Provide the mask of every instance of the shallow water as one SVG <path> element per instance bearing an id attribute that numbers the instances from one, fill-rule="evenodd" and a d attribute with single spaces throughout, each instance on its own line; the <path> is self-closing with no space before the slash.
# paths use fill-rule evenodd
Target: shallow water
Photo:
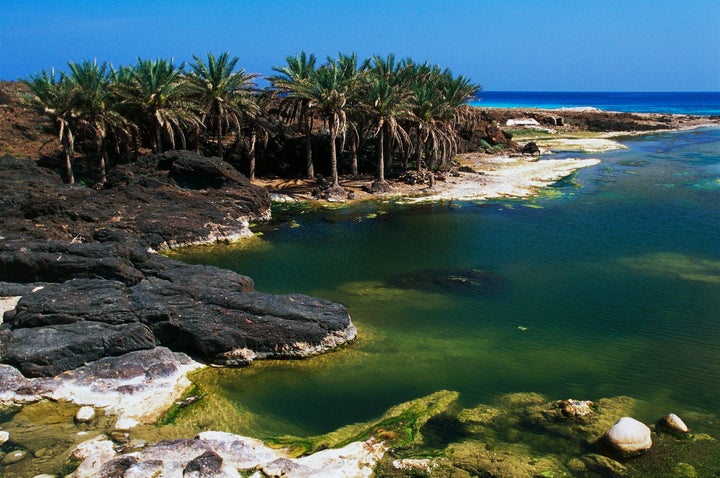
<path id="1" fill-rule="evenodd" d="M 720 128 L 632 137 L 622 141 L 629 149 L 599 154 L 602 164 L 581 171 L 533 200 L 484 203 L 454 202 L 414 206 L 370 203 L 319 212 L 275 211 L 276 221 L 261 228 L 263 235 L 242 245 L 189 249 L 176 256 L 188 261 L 219 265 L 253 277 L 258 290 L 276 293 L 299 292 L 335 300 L 346 305 L 360 333 L 356 342 L 343 350 L 305 361 L 258 362 L 250 368 L 230 370 L 207 369 L 198 376 L 201 385 L 210 386 L 248 419 L 223 418 L 231 431 L 258 436 L 322 434 L 346 424 L 375 418 L 392 405 L 443 389 L 459 390 L 463 405 L 471 406 L 510 392 L 534 391 L 553 399 L 595 399 L 628 394 L 639 401 L 634 417 L 650 422 L 670 412 L 696 417 L 695 429 L 716 421 L 720 403 L 720 160 Z M 480 270 L 481 281 L 429 281 L 430 271 L 447 274 L 468 269 Z"/>

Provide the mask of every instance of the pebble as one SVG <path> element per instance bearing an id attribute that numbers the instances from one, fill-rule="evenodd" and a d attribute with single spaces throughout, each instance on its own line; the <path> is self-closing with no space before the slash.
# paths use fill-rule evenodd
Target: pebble
<path id="1" fill-rule="evenodd" d="M 9 439 L 9 433 L 6 431 L 0 431 L 0 446 L 1 446 L 6 443 Z"/>
<path id="2" fill-rule="evenodd" d="M 19 462 L 23 460 L 27 456 L 27 452 L 23 450 L 17 450 L 7 453 L 0 463 L 5 466 L 11 465 Z"/>

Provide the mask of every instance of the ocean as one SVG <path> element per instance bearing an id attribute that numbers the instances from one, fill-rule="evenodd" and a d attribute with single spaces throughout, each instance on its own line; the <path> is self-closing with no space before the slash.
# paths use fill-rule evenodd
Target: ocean
<path id="1" fill-rule="evenodd" d="M 496 107 L 507 108 L 511 107 L 552 109 L 559 108 L 572 108 L 589 107 L 607 111 L 674 114 L 684 114 L 710 116 L 720 115 L 720 92 L 533 92 L 499 91 L 481 91 L 478 95 L 478 99 L 469 104 L 479 107 Z"/>

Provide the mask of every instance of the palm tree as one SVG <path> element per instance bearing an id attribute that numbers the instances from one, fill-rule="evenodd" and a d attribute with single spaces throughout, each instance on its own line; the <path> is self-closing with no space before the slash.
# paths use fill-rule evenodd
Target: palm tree
<path id="1" fill-rule="evenodd" d="M 459 120 L 474 117 L 474 108 L 468 105 L 468 101 L 475 97 L 482 86 L 473 83 L 467 78 L 463 76 L 454 77 L 449 70 L 445 70 L 441 78 L 441 88 L 443 100 L 443 107 L 439 115 L 439 120 L 443 122 L 452 139 L 449 143 L 449 151 L 443 151 L 442 161 L 445 162 L 449 156 L 453 156 L 456 152 L 457 148 L 457 124 Z"/>
<path id="2" fill-rule="evenodd" d="M 175 149 L 176 137 L 180 139 L 183 148 L 186 148 L 185 133 L 186 128 L 199 125 L 200 119 L 193 111 L 188 85 L 183 76 L 184 63 L 177 67 L 170 61 L 159 59 L 154 61 L 138 58 L 137 66 L 128 69 L 127 77 L 119 82 L 119 93 L 123 103 L 135 111 L 151 140 L 153 152 L 163 153 L 163 132 L 167 138 L 171 148 Z"/>
<path id="3" fill-rule="evenodd" d="M 257 154 L 257 147 L 258 139 L 260 139 L 263 151 L 269 140 L 269 135 L 273 125 L 269 110 L 276 103 L 275 91 L 270 89 L 265 89 L 253 95 L 253 99 L 256 103 L 259 114 L 247 119 L 247 128 L 249 132 L 248 136 L 249 138 L 247 152 L 249 163 L 249 170 L 248 177 L 251 182 L 255 180 L 255 170 Z"/>
<path id="4" fill-rule="evenodd" d="M 39 74 L 35 74 L 22 81 L 29 87 L 31 94 L 25 99 L 29 104 L 48 119 L 55 124 L 58 136 L 63 152 L 68 183 L 73 185 L 75 181 L 72 164 L 75 144 L 72 123 L 73 110 L 72 106 L 73 92 L 73 87 L 71 79 L 62 73 L 58 77 L 53 68 L 48 72 L 44 70 Z"/>
<path id="5" fill-rule="evenodd" d="M 389 189 L 384 177 L 385 165 L 385 154 L 391 155 L 390 148 L 391 140 L 407 141 L 408 135 L 399 123 L 399 119 L 412 115 L 411 104 L 413 93 L 408 87 L 405 75 L 401 74 L 401 69 L 395 64 L 394 55 L 390 54 L 385 58 L 374 56 L 370 62 L 366 62 L 364 79 L 362 104 L 364 109 L 373 122 L 378 140 L 378 165 L 377 180 L 374 184 L 374 189 L 380 191 Z"/>
<path id="6" fill-rule="evenodd" d="M 312 153 L 312 139 L 311 135 L 312 125 L 312 117 L 308 108 L 310 99 L 303 96 L 303 92 L 307 90 L 310 81 L 316 70 L 316 58 L 314 54 L 307 55 L 305 50 L 294 56 L 286 56 L 287 66 L 272 68 L 278 75 L 268 77 L 274 88 L 286 95 L 283 102 L 287 108 L 290 118 L 294 118 L 301 127 L 305 138 L 306 174 L 309 179 L 314 178 L 314 169 Z"/>
<path id="7" fill-rule="evenodd" d="M 243 118 L 254 116 L 257 112 L 257 106 L 253 100 L 252 95 L 256 75 L 246 73 L 244 69 L 234 71 L 238 61 L 238 57 L 231 57 L 227 51 L 216 57 L 211 53 L 207 53 L 207 63 L 197 56 L 193 56 L 195 62 L 191 65 L 192 71 L 189 77 L 202 122 L 215 131 L 219 158 L 223 160 L 223 150 L 222 141 L 224 131 L 231 129 L 235 132 L 237 138 L 241 133 Z"/>
<path id="8" fill-rule="evenodd" d="M 301 97 L 308 98 L 308 106 L 310 110 L 322 118 L 327 123 L 330 135 L 330 151 L 332 186 L 336 193 L 342 193 L 339 183 L 337 164 L 337 139 L 339 135 L 344 140 L 347 118 L 346 109 L 348 102 L 357 87 L 357 57 L 353 54 L 349 56 L 341 56 L 336 60 L 328 58 L 327 63 L 317 69 L 305 87 L 299 92 Z"/>
<path id="9" fill-rule="evenodd" d="M 118 146 L 122 142 L 129 142 L 133 135 L 135 127 L 119 112 L 113 85 L 113 78 L 116 76 L 109 63 L 105 62 L 98 66 L 96 59 L 92 62 L 86 60 L 79 64 L 72 62 L 68 64 L 71 71 L 71 77 L 74 88 L 73 105 L 77 112 L 78 127 L 94 140 L 98 162 L 99 176 L 98 185 L 106 183 L 106 164 L 108 159 L 107 146 L 108 138 L 112 137 Z"/>
<path id="10" fill-rule="evenodd" d="M 445 76 L 438 66 L 431 66 L 426 63 L 421 65 L 414 65 L 409 61 L 406 68 L 409 80 L 409 88 L 413 92 L 412 105 L 413 117 L 411 123 L 415 131 L 415 142 L 414 147 L 416 166 L 418 172 L 422 171 L 422 157 L 423 149 L 432 148 L 433 156 L 440 147 L 445 147 L 451 139 L 452 133 L 447 129 L 447 125 L 441 118 L 446 107 L 446 102 L 443 95 L 442 81 Z"/>

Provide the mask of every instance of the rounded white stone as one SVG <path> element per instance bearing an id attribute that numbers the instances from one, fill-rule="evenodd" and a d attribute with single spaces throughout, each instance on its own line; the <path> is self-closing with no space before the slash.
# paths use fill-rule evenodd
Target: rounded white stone
<path id="1" fill-rule="evenodd" d="M 82 406 L 78 411 L 75 416 L 75 421 L 79 423 L 85 423 L 91 421 L 95 416 L 95 411 L 93 407 L 87 406 Z"/>
<path id="2" fill-rule="evenodd" d="M 662 425 L 665 430 L 672 433 L 684 434 L 689 432 L 689 429 L 682 419 L 672 412 L 661 420 Z"/>
<path id="3" fill-rule="evenodd" d="M 9 439 L 9 432 L 5 431 L 0 431 L 0 446 L 1 446 L 6 443 Z"/>
<path id="4" fill-rule="evenodd" d="M 630 417 L 622 417 L 614 424 L 606 434 L 606 441 L 621 453 L 626 456 L 636 455 L 645 452 L 652 446 L 651 431 L 646 425 Z"/>

